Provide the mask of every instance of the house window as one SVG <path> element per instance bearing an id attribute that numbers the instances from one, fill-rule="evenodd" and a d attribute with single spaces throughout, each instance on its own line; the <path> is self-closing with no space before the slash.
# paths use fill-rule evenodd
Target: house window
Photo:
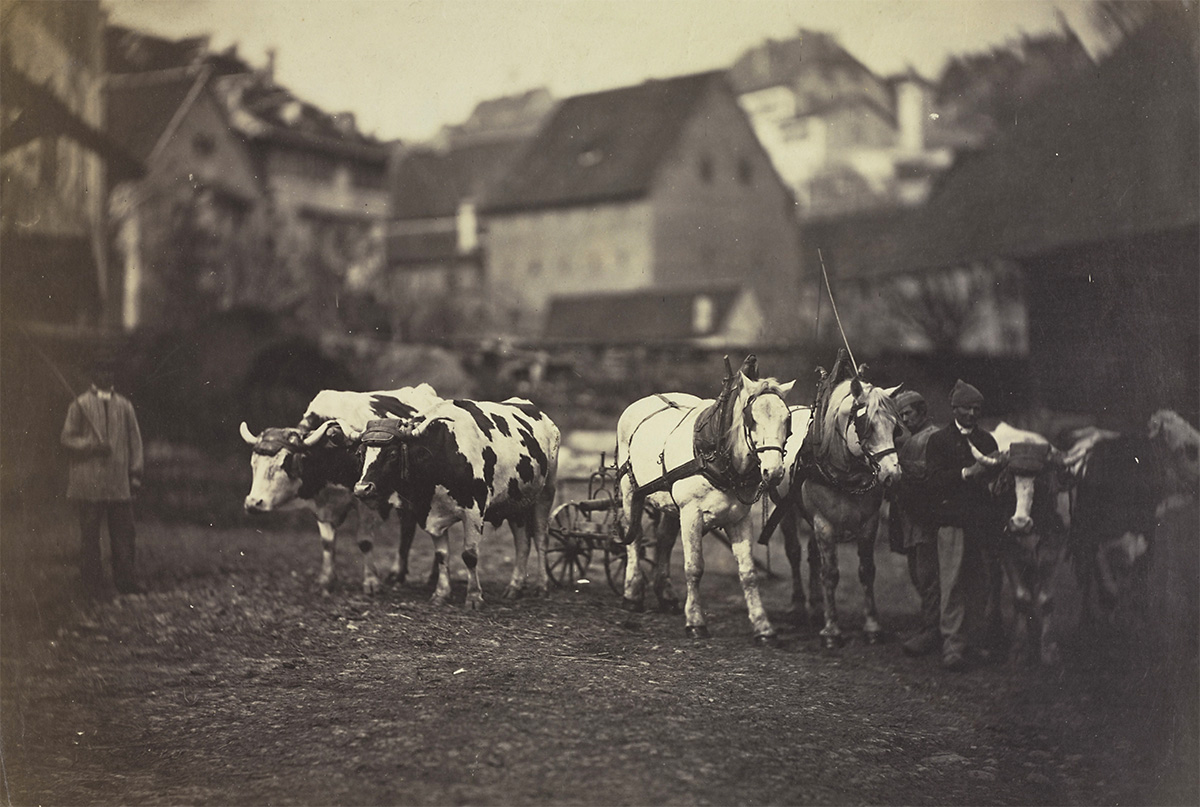
<path id="1" fill-rule="evenodd" d="M 693 301 L 692 324 L 694 332 L 698 334 L 707 334 L 713 330 L 715 323 L 715 305 L 710 297 L 702 294 L 697 296 Z"/>
<path id="2" fill-rule="evenodd" d="M 753 185 L 753 167 L 749 159 L 745 157 L 739 157 L 737 164 L 737 168 L 738 178 L 741 184 L 748 186 Z"/>
<path id="3" fill-rule="evenodd" d="M 707 184 L 711 183 L 714 175 L 713 161 L 710 155 L 705 154 L 700 157 L 698 165 L 698 174 L 701 180 Z"/>

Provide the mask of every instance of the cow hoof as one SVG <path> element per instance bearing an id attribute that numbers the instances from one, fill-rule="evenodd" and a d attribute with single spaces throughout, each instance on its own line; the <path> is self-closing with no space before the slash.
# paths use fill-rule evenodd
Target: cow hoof
<path id="1" fill-rule="evenodd" d="M 780 640 L 776 634 L 762 634 L 754 636 L 753 642 L 756 646 L 763 647 L 768 647 L 775 648 L 780 646 Z"/>
<path id="2" fill-rule="evenodd" d="M 436 594 L 430 598 L 430 603 L 435 606 L 445 607 L 449 605 L 449 601 L 448 596 L 440 596 Z"/>
<path id="3" fill-rule="evenodd" d="M 465 604 L 466 608 L 471 611 L 482 611 L 484 607 L 484 599 L 479 595 L 468 596 Z"/>
<path id="4" fill-rule="evenodd" d="M 381 585 L 377 582 L 369 583 L 364 582 L 363 587 L 363 594 L 372 597 L 378 593 Z"/>
<path id="5" fill-rule="evenodd" d="M 642 613 L 644 610 L 644 604 L 640 601 L 622 597 L 622 601 L 621 606 L 623 610 L 635 613 Z"/>
<path id="6" fill-rule="evenodd" d="M 523 594 L 523 590 L 519 587 L 509 585 L 503 592 L 502 598 L 508 600 L 513 600 L 522 598 Z"/>
<path id="7" fill-rule="evenodd" d="M 836 650 L 841 648 L 844 643 L 844 638 L 840 635 L 825 635 L 821 636 L 823 648 L 827 650 Z"/>
<path id="8" fill-rule="evenodd" d="M 686 635 L 691 639 L 696 640 L 709 639 L 709 632 L 706 625 L 699 625 L 697 626 L 687 626 L 685 629 Z"/>

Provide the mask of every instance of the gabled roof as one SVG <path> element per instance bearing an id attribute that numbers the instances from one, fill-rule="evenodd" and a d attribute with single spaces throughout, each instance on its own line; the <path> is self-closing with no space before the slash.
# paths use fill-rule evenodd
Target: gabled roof
<path id="1" fill-rule="evenodd" d="M 741 295 L 747 293 L 736 281 L 700 286 L 674 287 L 659 287 L 616 292 L 603 292 L 556 296 L 551 299 L 544 336 L 550 340 L 626 342 L 645 340 L 685 341 L 718 335 L 726 329 L 729 317 Z M 712 306 L 711 329 L 699 333 L 694 326 L 695 306 L 699 297 L 707 297 Z"/>
<path id="2" fill-rule="evenodd" d="M 842 275 L 866 275 L 949 266 L 998 257 L 1019 258 L 1060 248 L 1200 225 L 1200 93 L 1196 55 L 1188 33 L 1159 19 L 1132 36 L 1094 71 L 1073 78 L 1027 106 L 1014 122 L 1007 124 L 989 149 L 962 154 L 956 164 L 940 178 L 925 207 L 896 215 L 829 222 L 806 228 L 806 243 L 826 247 L 825 255 Z"/>
<path id="3" fill-rule="evenodd" d="M 409 150 L 399 157 L 393 173 L 391 215 L 397 219 L 421 219 L 455 216 L 462 201 L 480 199 L 524 146 L 525 140 L 505 140 L 479 143 L 442 150 L 423 148 Z"/>
<path id="4" fill-rule="evenodd" d="M 639 85 L 572 97 L 562 102 L 485 201 L 484 212 L 495 213 L 640 198 L 649 191 L 658 167 L 675 143 L 699 101 L 716 86 L 727 86 L 721 70 L 662 80 L 649 80 Z"/>
<path id="5" fill-rule="evenodd" d="M 220 75 L 232 73 L 249 72 L 251 67 L 237 55 L 236 45 L 220 53 L 209 52 L 209 36 L 201 36 L 172 40 L 117 25 L 109 25 L 105 29 L 106 68 L 110 74 L 123 74 L 191 67 L 206 64 Z"/>
<path id="6" fill-rule="evenodd" d="M 152 153 L 168 127 L 185 104 L 190 102 L 206 81 L 206 74 L 195 72 L 189 74 L 172 72 L 155 81 L 140 81 L 135 84 L 110 82 L 106 88 L 108 109 L 107 114 L 109 132 L 113 139 L 138 160 L 145 161 Z"/>
<path id="7" fill-rule="evenodd" d="M 731 82 L 739 95 L 781 85 L 790 86 L 797 77 L 814 70 L 827 70 L 833 66 L 858 75 L 872 75 L 870 70 L 838 43 L 837 39 L 828 33 L 801 29 L 795 38 L 778 41 L 769 39 L 745 52 L 734 64 L 729 73 Z"/>

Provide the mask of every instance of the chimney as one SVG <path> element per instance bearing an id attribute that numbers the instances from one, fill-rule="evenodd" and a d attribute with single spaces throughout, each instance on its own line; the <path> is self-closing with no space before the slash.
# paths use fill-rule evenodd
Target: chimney
<path id="1" fill-rule="evenodd" d="M 896 114 L 901 148 L 909 152 L 919 152 L 924 150 L 924 128 L 928 105 L 924 82 L 911 70 L 896 82 Z"/>
<path id="2" fill-rule="evenodd" d="M 264 70 L 265 76 L 269 83 L 274 84 L 275 80 L 276 57 L 277 51 L 273 46 L 266 49 L 267 62 Z"/>
<path id="3" fill-rule="evenodd" d="M 346 111 L 332 114 L 332 122 L 340 134 L 345 135 L 353 135 L 356 131 L 356 118 L 353 112 Z"/>

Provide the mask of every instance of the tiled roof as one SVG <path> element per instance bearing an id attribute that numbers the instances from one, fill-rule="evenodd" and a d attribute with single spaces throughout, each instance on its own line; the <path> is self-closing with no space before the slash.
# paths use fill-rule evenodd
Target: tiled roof
<path id="1" fill-rule="evenodd" d="M 469 199 L 479 200 L 525 144 L 523 140 L 505 140 L 456 147 L 445 151 L 426 148 L 410 150 L 399 158 L 392 177 L 392 217 L 398 219 L 417 219 L 456 216 L 460 202 Z"/>
<path id="2" fill-rule="evenodd" d="M 159 81 L 124 84 L 110 83 L 107 88 L 107 117 L 109 135 L 136 159 L 146 161 L 174 116 L 197 83 L 204 80 L 201 76 L 175 73 Z"/>
<path id="3" fill-rule="evenodd" d="M 847 275 L 866 275 L 940 267 L 996 257 L 1018 258 L 1074 245 L 1200 225 L 1200 170 L 1196 147 L 1200 139 L 1200 93 L 1196 56 L 1185 34 L 1155 22 L 1129 39 L 1094 71 L 1080 75 L 1029 105 L 1016 120 L 1003 128 L 990 148 L 964 154 L 939 180 L 926 206 L 909 212 L 820 223 L 806 228 L 804 239 L 814 250 L 822 246 L 831 270 Z"/>
<path id="4" fill-rule="evenodd" d="M 649 80 L 639 85 L 572 97 L 563 101 L 482 205 L 485 212 L 498 213 L 641 197 L 648 192 L 658 166 L 675 143 L 697 102 L 719 83 L 724 84 L 723 72 L 715 71 L 662 80 Z"/>
<path id="5" fill-rule="evenodd" d="M 837 42 L 836 38 L 824 32 L 801 30 L 796 37 L 780 41 L 768 40 L 744 53 L 734 64 L 729 73 L 731 83 L 739 95 L 771 87 L 792 84 L 795 79 L 808 71 L 836 66 L 860 75 L 870 75 L 871 71 Z"/>
<path id="6" fill-rule="evenodd" d="M 650 288 L 627 291 L 562 295 L 552 298 L 544 334 L 546 338 L 564 340 L 622 342 L 645 340 L 687 340 L 719 334 L 725 329 L 727 319 L 743 290 L 736 282 L 703 286 Z M 695 301 L 702 296 L 707 296 L 713 305 L 712 330 L 697 333 L 693 322 Z"/>

